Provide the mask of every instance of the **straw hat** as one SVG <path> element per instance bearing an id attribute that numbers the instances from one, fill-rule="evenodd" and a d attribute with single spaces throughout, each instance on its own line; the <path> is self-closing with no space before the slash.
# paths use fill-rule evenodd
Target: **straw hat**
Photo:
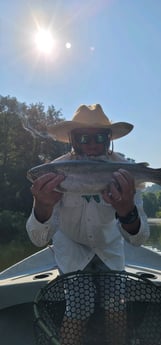
<path id="1" fill-rule="evenodd" d="M 50 136 L 55 140 L 63 142 L 69 142 L 69 139 L 71 131 L 77 128 L 103 128 L 112 130 L 112 139 L 116 139 L 122 137 L 126 135 L 133 129 L 133 125 L 129 123 L 124 122 L 112 123 L 108 118 L 103 111 L 102 107 L 99 104 L 89 105 L 90 106 L 81 105 L 76 111 L 71 121 L 64 121 L 59 123 L 55 125 L 47 126 L 47 130 Z"/>

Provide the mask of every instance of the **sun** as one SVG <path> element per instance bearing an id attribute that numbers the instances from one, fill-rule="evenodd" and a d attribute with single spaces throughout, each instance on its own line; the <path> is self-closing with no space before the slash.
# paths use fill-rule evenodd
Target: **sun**
<path id="1" fill-rule="evenodd" d="M 35 40 L 36 46 L 39 52 L 46 54 L 50 54 L 52 52 L 54 45 L 54 40 L 52 35 L 50 31 L 46 29 L 40 29 L 36 32 L 35 36 Z"/>

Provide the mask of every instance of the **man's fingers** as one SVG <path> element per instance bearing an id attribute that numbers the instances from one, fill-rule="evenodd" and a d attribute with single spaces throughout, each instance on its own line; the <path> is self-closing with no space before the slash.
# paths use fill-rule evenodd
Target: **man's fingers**
<path id="1" fill-rule="evenodd" d="M 55 177 L 46 184 L 46 191 L 51 191 L 55 189 L 64 179 L 64 176 L 62 175 L 58 175 Z"/>
<path id="2" fill-rule="evenodd" d="M 40 191 L 44 190 L 45 192 L 49 192 L 53 190 L 63 181 L 65 177 L 62 175 L 57 175 L 53 173 L 49 173 L 44 175 L 43 175 L 35 180 L 31 188 L 31 190 L 32 194 L 36 194 Z"/>

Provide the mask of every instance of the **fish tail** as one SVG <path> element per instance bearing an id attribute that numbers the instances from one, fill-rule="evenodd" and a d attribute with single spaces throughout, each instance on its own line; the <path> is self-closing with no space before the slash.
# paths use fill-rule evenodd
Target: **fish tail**
<path id="1" fill-rule="evenodd" d="M 151 176 L 151 182 L 152 182 L 161 186 L 161 168 L 157 169 L 154 169 L 154 171 L 152 175 Z"/>

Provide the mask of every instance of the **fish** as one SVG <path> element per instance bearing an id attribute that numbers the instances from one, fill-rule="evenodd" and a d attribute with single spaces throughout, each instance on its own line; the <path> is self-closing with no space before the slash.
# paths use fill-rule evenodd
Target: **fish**
<path id="1" fill-rule="evenodd" d="M 161 185 L 161 168 L 156 169 L 149 167 L 147 163 L 143 162 L 139 163 L 130 162 L 126 161 L 117 162 L 94 160 L 60 160 L 49 163 L 45 163 L 32 168 L 27 171 L 27 176 L 28 180 L 32 183 L 39 177 L 43 175 L 51 172 L 59 175 L 60 174 L 65 176 L 64 180 L 57 186 L 55 190 L 64 193 L 75 193 L 83 195 L 95 194 L 99 193 L 105 189 L 107 189 L 113 176 L 113 173 L 121 169 L 127 170 L 134 177 L 136 185 L 144 183 L 149 182 Z"/>

